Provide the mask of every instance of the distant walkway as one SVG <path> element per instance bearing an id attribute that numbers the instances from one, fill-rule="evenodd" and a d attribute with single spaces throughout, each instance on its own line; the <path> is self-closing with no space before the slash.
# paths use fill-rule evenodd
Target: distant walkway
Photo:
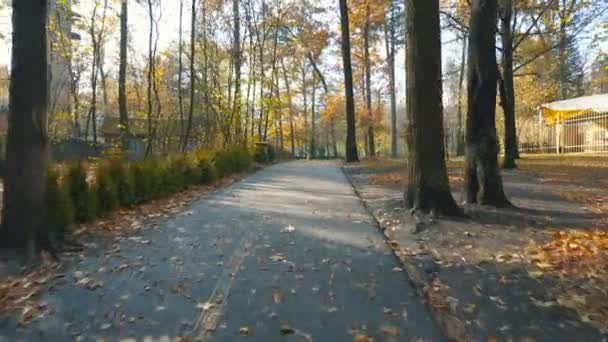
<path id="1" fill-rule="evenodd" d="M 53 312 L 23 328 L 17 327 L 14 318 L 0 320 L 0 341 L 23 339 L 30 341 L 69 341 L 79 338 L 86 341 L 99 338 L 112 341 L 126 338 L 160 340 L 191 337 L 197 340 L 234 341 L 242 337 L 254 341 L 284 341 L 284 335 L 293 335 L 293 341 L 352 341 L 355 336 L 368 336 L 376 341 L 444 340 L 423 303 L 418 298 L 372 220 L 335 162 L 315 162 L 297 161 L 269 167 L 198 202 L 182 213 L 157 227 L 146 230 L 141 235 L 124 239 L 111 248 L 92 251 L 79 263 L 68 268 L 65 278 L 43 297 Z"/>

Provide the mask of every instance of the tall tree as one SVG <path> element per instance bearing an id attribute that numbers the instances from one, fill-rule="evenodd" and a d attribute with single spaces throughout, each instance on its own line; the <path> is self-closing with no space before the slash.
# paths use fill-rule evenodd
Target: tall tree
<path id="1" fill-rule="evenodd" d="M 396 32 L 397 18 L 395 2 L 391 0 L 388 9 L 384 27 L 386 52 L 387 58 L 387 69 L 389 77 L 390 109 L 391 114 L 390 121 L 391 147 L 391 157 L 396 158 L 398 146 L 397 141 L 397 112 L 396 89 L 395 64 L 396 38 Z"/>
<path id="2" fill-rule="evenodd" d="M 504 0 L 502 3 L 502 9 L 500 19 L 500 34 L 503 47 L 501 51 L 502 53 L 502 76 L 499 75 L 500 99 L 504 114 L 505 136 L 505 155 L 502 167 L 507 169 L 516 167 L 517 148 L 515 118 L 515 108 L 513 70 L 513 32 L 512 28 L 513 6 L 513 0 Z"/>
<path id="3" fill-rule="evenodd" d="M 185 130 L 184 114 L 183 93 L 183 49 L 184 45 L 183 38 L 183 14 L 184 0 L 180 0 L 179 9 L 179 19 L 178 42 L 179 45 L 178 50 L 178 83 L 177 87 L 178 97 L 178 106 L 180 121 L 180 143 L 183 145 Z"/>
<path id="4" fill-rule="evenodd" d="M 407 106 L 408 128 L 408 165 L 409 181 L 405 194 L 407 206 L 414 211 L 428 212 L 446 215 L 458 215 L 460 211 L 451 194 L 445 161 L 445 151 L 443 141 L 443 118 L 441 72 L 441 50 L 439 12 L 439 0 L 409 0 L 406 5 L 407 44 L 406 51 Z"/>
<path id="5" fill-rule="evenodd" d="M 350 36 L 347 0 L 339 0 L 341 24 L 341 31 L 342 41 L 341 46 L 343 62 L 344 81 L 345 91 L 346 115 L 347 128 L 346 147 L 346 162 L 358 162 L 359 160 L 357 151 L 356 136 L 356 129 L 355 110 L 353 84 L 352 68 L 351 63 Z"/>
<path id="6" fill-rule="evenodd" d="M 128 4 L 127 0 L 122 0 L 121 4 L 120 25 L 120 51 L 119 74 L 119 93 L 118 97 L 119 107 L 120 127 L 122 132 L 122 139 L 123 149 L 127 149 L 126 142 L 126 138 L 129 133 L 129 124 L 127 103 L 126 86 L 127 57 L 128 43 Z"/>
<path id="7" fill-rule="evenodd" d="M 372 105 L 371 82 L 370 38 L 371 32 L 371 10 L 369 0 L 365 0 L 365 11 L 364 38 L 364 57 L 365 79 L 365 102 L 367 114 L 369 119 L 367 136 L 369 147 L 368 145 L 369 154 L 372 158 L 376 155 L 374 129 L 374 121 L 372 115 Z"/>
<path id="8" fill-rule="evenodd" d="M 190 104 L 188 116 L 182 149 L 182 151 L 186 151 L 190 141 L 190 137 L 192 126 L 193 114 L 194 110 L 195 92 L 195 54 L 196 32 L 196 0 L 192 0 L 191 11 L 191 29 L 190 44 L 191 42 L 190 51 Z"/>
<path id="9" fill-rule="evenodd" d="M 4 197 L 2 215 L 2 241 L 17 249 L 28 248 L 31 252 L 41 248 L 41 243 L 44 239 L 45 230 L 41 229 L 45 209 L 48 145 L 47 141 L 46 122 L 48 93 L 47 84 L 47 2 L 38 0 L 12 0 L 12 21 L 13 29 L 12 56 L 9 103 L 10 111 L 7 140 L 6 163 L 4 178 Z"/>
<path id="10" fill-rule="evenodd" d="M 235 83 L 234 100 L 232 118 L 237 124 L 235 136 L 240 137 L 241 121 L 241 67 L 242 61 L 241 42 L 240 21 L 239 0 L 233 0 L 233 23 L 234 29 L 233 36 L 233 59 Z"/>
<path id="11" fill-rule="evenodd" d="M 502 181 L 498 165 L 498 154 L 499 150 L 496 132 L 495 117 L 498 71 L 496 59 L 496 51 L 495 34 L 497 27 L 497 0 L 472 0 L 469 39 L 467 87 L 468 95 L 468 106 L 466 130 L 465 187 L 466 202 L 492 205 L 497 206 L 505 206 L 509 204 L 503 190 Z"/>

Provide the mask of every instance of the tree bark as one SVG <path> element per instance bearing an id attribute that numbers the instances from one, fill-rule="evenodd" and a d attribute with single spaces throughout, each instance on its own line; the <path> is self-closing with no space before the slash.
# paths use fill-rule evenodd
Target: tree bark
<path id="1" fill-rule="evenodd" d="M 370 45 L 370 33 L 371 29 L 370 16 L 370 7 L 369 0 L 366 0 L 366 19 L 364 29 L 364 52 L 365 74 L 365 91 L 366 95 L 365 98 L 366 108 L 369 120 L 368 127 L 368 131 L 369 157 L 375 157 L 376 153 L 375 148 L 374 123 L 372 109 L 371 77 Z"/>
<path id="2" fill-rule="evenodd" d="M 495 123 L 496 95 L 498 72 L 496 57 L 495 35 L 497 23 L 497 5 L 496 0 L 473 0 L 471 10 L 469 41 L 467 91 L 468 89 L 468 105 L 466 135 L 465 182 L 465 199 L 468 204 L 475 203 L 497 206 L 508 206 L 509 202 L 504 193 L 497 158 L 499 151 Z"/>
<path id="3" fill-rule="evenodd" d="M 148 156 L 152 149 L 153 126 L 152 121 L 152 92 L 153 82 L 154 68 L 155 60 L 154 62 L 153 42 L 154 24 L 153 9 L 153 5 L 152 0 L 147 0 L 149 15 L 149 26 L 150 24 L 148 39 L 148 59 L 147 82 L 147 137 L 146 156 Z"/>
<path id="4" fill-rule="evenodd" d="M 341 46 L 343 61 L 345 91 L 346 113 L 347 130 L 346 145 L 346 162 L 359 162 L 356 141 L 356 126 L 355 113 L 352 70 L 351 61 L 350 36 L 349 21 L 347 0 L 339 0 L 340 7 L 341 29 L 342 42 Z"/>
<path id="5" fill-rule="evenodd" d="M 233 0 L 233 18 L 234 24 L 233 52 L 235 79 L 234 101 L 232 118 L 236 121 L 235 134 L 236 138 L 240 136 L 241 124 L 241 65 L 242 64 L 241 57 L 240 19 L 239 0 Z"/>
<path id="6" fill-rule="evenodd" d="M 179 9 L 179 19 L 178 42 L 179 45 L 178 50 L 178 103 L 180 119 L 180 146 L 184 145 L 185 129 L 184 107 L 183 100 L 183 35 L 183 12 L 184 0 L 180 0 Z"/>
<path id="7" fill-rule="evenodd" d="M 290 132 L 290 148 L 292 157 L 295 156 L 295 130 L 294 121 L 293 104 L 291 90 L 287 75 L 287 71 L 284 63 L 284 59 L 282 57 L 281 61 L 281 65 L 283 74 L 283 77 L 286 89 L 288 101 L 289 116 Z"/>
<path id="8" fill-rule="evenodd" d="M 47 1 L 23 0 L 12 0 L 12 11 L 13 38 L 12 45 L 12 66 L 10 84 L 8 130 L 6 153 L 6 168 L 4 176 L 4 199 L 2 213 L 2 243 L 9 247 L 24 251 L 36 251 L 41 248 L 47 232 L 42 228 L 45 209 L 48 148 L 46 124 L 48 94 L 47 81 L 47 31 L 46 27 L 47 9 Z"/>
<path id="9" fill-rule="evenodd" d="M 443 125 L 441 55 L 441 49 L 439 15 L 439 0 L 409 0 L 406 5 L 407 45 L 406 49 L 407 61 L 406 71 L 407 87 L 407 113 L 409 126 L 408 183 L 405 193 L 405 198 L 408 208 L 424 213 L 428 212 L 445 215 L 457 215 L 461 213 L 451 194 L 445 162 L 445 152 L 443 142 Z"/>
<path id="10" fill-rule="evenodd" d="M 190 104 L 184 139 L 182 147 L 182 151 L 185 152 L 189 145 L 190 136 L 192 127 L 192 121 L 193 117 L 194 107 L 195 81 L 196 77 L 195 72 L 195 51 L 196 29 L 196 0 L 192 0 L 191 12 L 191 24 L 190 47 Z"/>
<path id="11" fill-rule="evenodd" d="M 127 149 L 127 143 L 126 139 L 129 133 L 129 127 L 128 114 L 126 90 L 127 53 L 128 41 L 128 7 L 127 0 L 122 0 L 121 6 L 120 25 L 120 51 L 119 74 L 119 94 L 118 98 L 119 104 L 119 109 L 120 125 L 122 137 L 121 141 L 123 149 Z"/>
<path id="12" fill-rule="evenodd" d="M 393 0 L 391 3 L 389 13 L 385 27 L 385 40 L 387 59 L 387 64 L 389 79 L 389 84 L 391 119 L 391 157 L 396 159 L 398 152 L 397 111 L 395 69 L 395 45 L 396 35 L 395 24 L 396 19 L 395 16 L 395 6 Z"/>
<path id="13" fill-rule="evenodd" d="M 501 20 L 500 32 L 502 43 L 502 76 L 499 80 L 500 100 L 503 111 L 505 128 L 504 137 L 505 155 L 503 163 L 503 168 L 507 169 L 516 168 L 515 160 L 517 156 L 516 122 L 515 113 L 514 85 L 513 74 L 513 35 L 512 28 L 513 4 L 512 0 L 504 0 L 503 4 Z"/>
<path id="14" fill-rule="evenodd" d="M 461 64 L 459 72 L 458 97 L 458 101 L 457 118 L 458 122 L 457 129 L 457 156 L 463 156 L 465 153 L 464 133 L 463 120 L 463 99 L 464 87 L 463 83 L 465 78 L 467 49 L 468 33 L 463 35 L 463 41 L 461 53 Z"/>
<path id="15" fill-rule="evenodd" d="M 316 140 L 316 121 L 315 117 L 316 105 L 316 92 L 317 86 L 315 76 L 313 75 L 312 95 L 311 110 L 311 126 L 310 143 L 309 148 L 310 150 L 309 159 L 315 159 L 317 155 Z"/>

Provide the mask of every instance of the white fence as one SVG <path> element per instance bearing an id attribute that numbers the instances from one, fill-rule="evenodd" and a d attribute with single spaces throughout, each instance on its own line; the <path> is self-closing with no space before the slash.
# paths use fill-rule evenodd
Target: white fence
<path id="1" fill-rule="evenodd" d="M 525 153 L 608 153 L 608 113 L 602 113 L 590 112 L 579 115 L 573 118 L 553 123 L 548 123 L 541 117 L 535 122 L 523 122 L 519 128 L 519 152 Z"/>

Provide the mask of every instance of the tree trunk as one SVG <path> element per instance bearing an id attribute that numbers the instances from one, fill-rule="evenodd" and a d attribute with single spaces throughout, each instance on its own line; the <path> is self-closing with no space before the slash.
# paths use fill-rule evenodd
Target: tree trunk
<path id="1" fill-rule="evenodd" d="M 120 125 L 122 138 L 121 140 L 123 149 L 127 150 L 127 143 L 126 139 L 129 133 L 128 110 L 127 106 L 126 85 L 127 58 L 128 36 L 128 9 L 127 0 L 122 0 L 121 6 L 120 25 L 120 51 L 119 74 L 119 93 L 118 97 L 119 107 Z"/>
<path id="2" fill-rule="evenodd" d="M 286 68 L 284 63 L 284 59 L 281 59 L 281 64 L 283 75 L 283 77 L 286 89 L 288 101 L 289 116 L 290 134 L 290 144 L 291 156 L 294 157 L 295 155 L 295 132 L 294 121 L 293 104 L 291 90 L 290 85 L 288 80 Z"/>
<path id="3" fill-rule="evenodd" d="M 152 0 L 147 0 L 149 15 L 149 21 L 150 29 L 149 27 L 148 46 L 148 60 L 147 83 L 147 137 L 146 156 L 148 156 L 152 149 L 153 126 L 152 125 L 152 93 L 153 81 L 154 69 L 153 42 L 154 23 L 153 10 L 153 5 Z"/>
<path id="4" fill-rule="evenodd" d="M 408 208 L 425 213 L 428 212 L 446 215 L 457 215 L 461 212 L 451 195 L 444 156 L 445 152 L 443 142 L 443 120 L 441 70 L 441 49 L 439 15 L 439 0 L 409 0 L 406 4 L 407 45 L 406 49 L 407 59 L 406 73 L 407 85 L 407 114 L 409 126 L 408 181 L 405 197 Z"/>
<path id="5" fill-rule="evenodd" d="M 191 12 L 191 20 L 190 51 L 190 105 L 189 110 L 184 139 L 182 147 L 182 151 L 185 152 L 189 146 L 193 115 L 194 110 L 194 106 L 195 82 L 195 51 L 196 29 L 196 0 L 192 0 Z"/>
<path id="6" fill-rule="evenodd" d="M 370 18 L 370 7 L 369 0 L 366 0 L 366 18 L 364 30 L 364 46 L 365 80 L 365 91 L 366 95 L 365 100 L 368 117 L 369 121 L 368 126 L 368 132 L 369 156 L 373 158 L 376 154 L 375 148 L 374 127 L 374 123 L 372 109 L 371 79 L 371 73 L 370 48 L 369 44 L 371 27 Z"/>
<path id="7" fill-rule="evenodd" d="M 239 4 L 239 0 L 233 0 L 233 11 L 234 31 L 233 52 L 235 79 L 234 101 L 232 118 L 236 121 L 235 134 L 236 138 L 240 136 L 241 124 L 241 63 L 242 65 L 241 56 L 240 19 Z"/>
<path id="8" fill-rule="evenodd" d="M 345 90 L 346 114 L 347 129 L 346 146 L 346 162 L 357 162 L 359 161 L 356 142 L 356 126 L 355 113 L 352 70 L 351 61 L 350 35 L 347 0 L 339 0 L 340 7 L 341 29 L 342 42 L 341 46 L 343 61 L 343 66 Z"/>
<path id="9" fill-rule="evenodd" d="M 391 157 L 396 159 L 398 152 L 398 147 L 397 116 L 396 86 L 395 73 L 395 42 L 396 38 L 395 25 L 396 18 L 395 17 L 395 6 L 393 1 L 391 1 L 390 10 L 385 26 L 385 40 L 387 59 L 387 64 L 389 79 L 390 107 L 391 113 L 391 124 L 390 128 L 391 138 Z"/>
<path id="10" fill-rule="evenodd" d="M 517 167 L 515 161 L 517 154 L 516 122 L 515 113 L 514 85 L 513 74 L 513 38 L 512 25 L 513 5 L 512 0 L 504 0 L 503 6 L 500 31 L 502 43 L 502 76 L 499 80 L 499 84 L 501 104 L 504 115 L 504 122 L 505 130 L 504 134 L 505 155 L 503 163 L 503 168 L 508 169 Z"/>
<path id="11" fill-rule="evenodd" d="M 47 31 L 46 27 L 47 1 L 36 1 L 12 0 L 12 22 L 13 28 L 12 57 L 9 100 L 10 108 L 6 153 L 6 167 L 4 177 L 4 198 L 2 214 L 2 242 L 9 247 L 24 251 L 28 249 L 33 252 L 41 248 L 47 232 L 42 227 L 45 209 L 48 148 L 46 122 L 48 94 L 47 81 Z"/>
<path id="12" fill-rule="evenodd" d="M 184 0 L 180 0 L 179 9 L 179 19 L 178 42 L 179 45 L 178 50 L 178 102 L 180 121 L 180 147 L 184 145 L 185 131 L 184 106 L 183 103 L 183 37 L 183 12 Z"/>
<path id="13" fill-rule="evenodd" d="M 464 80 L 466 68 L 467 45 L 468 37 L 468 33 L 463 35 L 463 43 L 461 53 L 461 64 L 459 72 L 458 97 L 458 101 L 457 118 L 458 122 L 457 127 L 457 156 L 463 156 L 465 153 L 464 133 L 463 124 L 463 106 Z"/>
<path id="14" fill-rule="evenodd" d="M 316 145 L 316 122 L 315 118 L 316 104 L 316 91 L 317 87 L 315 77 L 313 76 L 312 94 L 311 113 L 311 125 L 310 144 L 309 148 L 310 150 L 309 159 L 315 159 L 317 150 Z"/>
<path id="15" fill-rule="evenodd" d="M 497 160 L 498 146 L 495 123 L 496 95 L 498 71 L 496 60 L 495 36 L 497 21 L 497 5 L 496 0 L 473 0 L 471 9 L 468 62 L 468 78 L 467 82 L 468 98 L 468 105 L 466 135 L 465 190 L 465 199 L 467 203 L 475 203 L 506 207 L 509 203 L 504 193 Z"/>

